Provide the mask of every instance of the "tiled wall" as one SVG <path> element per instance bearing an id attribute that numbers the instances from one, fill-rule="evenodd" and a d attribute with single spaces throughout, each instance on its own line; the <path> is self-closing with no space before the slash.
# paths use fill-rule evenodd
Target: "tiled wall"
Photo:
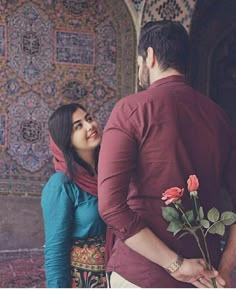
<path id="1" fill-rule="evenodd" d="M 132 13 L 136 27 L 137 35 L 139 34 L 140 26 L 149 21 L 155 20 L 168 19 L 172 19 L 180 21 L 185 27 L 189 31 L 192 16 L 195 4 L 196 4 L 196 0 L 127 0 L 126 2 L 132 3 L 132 5 L 128 5 L 132 11 Z"/>

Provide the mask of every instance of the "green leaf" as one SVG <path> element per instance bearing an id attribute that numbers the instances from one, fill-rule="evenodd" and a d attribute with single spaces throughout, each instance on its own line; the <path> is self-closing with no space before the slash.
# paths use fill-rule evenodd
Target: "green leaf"
<path id="1" fill-rule="evenodd" d="M 215 233 L 220 235 L 223 236 L 225 232 L 225 225 L 221 222 L 217 222 L 215 225 Z"/>
<path id="2" fill-rule="evenodd" d="M 175 209 L 171 207 L 162 207 L 162 215 L 165 220 L 169 222 L 171 222 L 173 220 L 178 220 L 179 218 L 179 214 L 176 209 Z"/>
<path id="3" fill-rule="evenodd" d="M 204 219 L 202 219 L 201 221 L 200 219 L 200 223 L 204 228 L 208 229 L 210 226 L 210 224 L 208 220 Z"/>
<path id="4" fill-rule="evenodd" d="M 174 234 L 174 235 L 177 234 L 181 229 L 182 231 L 183 225 L 177 220 L 172 220 L 169 225 L 167 229 L 167 231 L 175 233 Z"/>
<path id="5" fill-rule="evenodd" d="M 223 212 L 221 215 L 221 220 L 224 225 L 229 225 L 233 224 L 236 220 L 236 214 L 234 212 L 226 211 L 227 212 Z"/>
<path id="6" fill-rule="evenodd" d="M 209 228 L 209 233 L 214 234 L 218 234 L 222 236 L 224 235 L 225 231 L 225 225 L 221 222 L 220 221 L 216 223 Z"/>
<path id="7" fill-rule="evenodd" d="M 204 213 L 202 205 L 199 209 L 199 214 L 200 220 L 204 218 Z"/>
<path id="8" fill-rule="evenodd" d="M 209 220 L 209 221 L 213 222 L 213 223 L 218 221 L 220 216 L 220 215 L 219 211 L 215 208 L 213 208 L 209 210 L 207 216 Z"/>
<path id="9" fill-rule="evenodd" d="M 212 234 L 215 234 L 216 232 L 216 227 L 214 226 L 212 226 L 210 227 L 208 232 Z"/>
<path id="10" fill-rule="evenodd" d="M 194 221 L 194 217 L 193 210 L 189 210 L 191 211 L 187 211 L 185 214 L 189 222 L 193 222 Z M 183 217 L 182 215 L 182 219 L 185 219 Z"/>
<path id="11" fill-rule="evenodd" d="M 174 236 L 182 230 L 183 229 L 179 229 L 177 230 L 173 233 L 173 237 Z"/>

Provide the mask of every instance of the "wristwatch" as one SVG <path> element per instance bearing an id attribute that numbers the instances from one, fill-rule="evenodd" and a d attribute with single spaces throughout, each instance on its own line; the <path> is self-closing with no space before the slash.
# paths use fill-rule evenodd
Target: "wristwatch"
<path id="1" fill-rule="evenodd" d="M 178 255 L 177 260 L 168 267 L 164 269 L 170 274 L 171 274 L 175 272 L 180 268 L 183 263 L 184 259 L 181 255 Z"/>

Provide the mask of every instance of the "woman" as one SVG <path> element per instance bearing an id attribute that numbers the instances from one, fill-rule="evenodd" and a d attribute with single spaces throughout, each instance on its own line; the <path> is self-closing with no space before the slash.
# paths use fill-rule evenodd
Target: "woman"
<path id="1" fill-rule="evenodd" d="M 101 138 L 101 134 L 98 125 L 82 106 L 76 103 L 60 106 L 49 118 L 50 145 L 56 173 L 54 173 L 46 184 L 42 192 L 41 204 L 43 213 L 45 233 L 45 266 L 47 287 L 56 288 L 66 288 L 70 287 L 79 288 L 107 288 L 104 262 L 105 234 L 106 228 L 104 223 L 100 217 L 98 212 L 97 189 L 97 164 Z"/>

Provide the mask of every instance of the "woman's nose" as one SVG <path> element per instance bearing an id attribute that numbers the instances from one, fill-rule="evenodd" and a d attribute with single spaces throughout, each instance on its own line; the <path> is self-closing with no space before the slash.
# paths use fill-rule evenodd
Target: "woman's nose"
<path id="1" fill-rule="evenodd" d="M 92 123 L 86 122 L 86 129 L 89 131 L 93 129 L 93 127 Z"/>

